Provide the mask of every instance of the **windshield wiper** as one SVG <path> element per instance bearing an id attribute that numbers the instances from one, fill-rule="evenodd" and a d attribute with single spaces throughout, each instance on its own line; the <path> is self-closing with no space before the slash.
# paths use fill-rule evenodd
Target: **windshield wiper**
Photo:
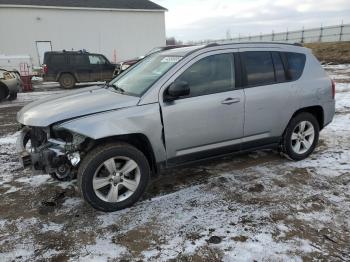
<path id="1" fill-rule="evenodd" d="M 111 87 L 117 91 L 117 92 L 121 93 L 125 93 L 125 90 L 124 89 L 112 84 L 107 83 L 105 86 L 106 87 Z"/>

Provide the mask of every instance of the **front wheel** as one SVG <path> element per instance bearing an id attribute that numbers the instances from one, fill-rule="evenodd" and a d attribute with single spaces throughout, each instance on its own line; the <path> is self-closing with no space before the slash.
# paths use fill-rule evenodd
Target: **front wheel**
<path id="1" fill-rule="evenodd" d="M 117 143 L 115 144 L 109 144 L 97 147 L 85 157 L 78 171 L 78 186 L 83 197 L 90 205 L 96 209 L 107 212 L 111 212 L 126 208 L 132 205 L 139 200 L 146 188 L 150 177 L 150 169 L 148 161 L 144 154 L 136 148 L 126 143 Z"/>
<path id="2" fill-rule="evenodd" d="M 308 157 L 314 150 L 318 142 L 319 136 L 319 125 L 317 120 L 314 115 L 306 112 L 297 115 L 292 119 L 288 125 L 283 139 L 282 148 L 284 154 L 289 158 L 296 161 L 302 160 Z"/>

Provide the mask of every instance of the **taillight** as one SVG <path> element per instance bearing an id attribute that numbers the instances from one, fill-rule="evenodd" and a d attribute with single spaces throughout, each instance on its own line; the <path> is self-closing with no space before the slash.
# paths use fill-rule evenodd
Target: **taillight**
<path id="1" fill-rule="evenodd" d="M 332 97 L 334 100 L 336 91 L 335 86 L 335 81 L 333 80 L 331 80 L 332 84 Z"/>
<path id="2" fill-rule="evenodd" d="M 47 65 L 44 64 L 43 67 L 43 71 L 45 74 L 48 73 L 48 69 Z"/>

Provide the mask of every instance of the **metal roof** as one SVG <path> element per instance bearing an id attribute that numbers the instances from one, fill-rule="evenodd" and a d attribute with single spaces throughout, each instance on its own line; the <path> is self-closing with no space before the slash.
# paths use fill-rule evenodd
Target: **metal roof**
<path id="1" fill-rule="evenodd" d="M 55 7 L 78 8 L 108 9 L 116 9 L 139 10 L 153 10 L 166 11 L 167 9 L 159 5 L 148 0 L 0 0 L 0 5 L 16 6 L 20 6 L 22 7 L 26 6 Z"/>

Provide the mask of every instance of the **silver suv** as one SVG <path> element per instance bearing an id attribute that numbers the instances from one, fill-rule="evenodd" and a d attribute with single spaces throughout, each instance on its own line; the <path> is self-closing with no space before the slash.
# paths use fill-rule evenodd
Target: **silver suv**
<path id="1" fill-rule="evenodd" d="M 317 145 L 320 130 L 332 121 L 335 111 L 335 87 L 317 60 L 308 49 L 296 45 L 269 43 L 240 43 L 232 44 L 189 47 L 170 50 L 151 55 L 104 86 L 97 86 L 55 96 L 29 104 L 18 113 L 17 119 L 23 126 L 17 145 L 24 166 L 32 166 L 34 171 L 45 172 L 60 180 L 74 179 L 77 175 L 79 188 L 84 199 L 95 208 L 104 211 L 114 211 L 128 207 L 137 201 L 144 192 L 152 174 L 157 174 L 161 169 L 224 154 L 266 148 L 275 148 L 292 160 L 302 160 L 311 154 Z"/>

